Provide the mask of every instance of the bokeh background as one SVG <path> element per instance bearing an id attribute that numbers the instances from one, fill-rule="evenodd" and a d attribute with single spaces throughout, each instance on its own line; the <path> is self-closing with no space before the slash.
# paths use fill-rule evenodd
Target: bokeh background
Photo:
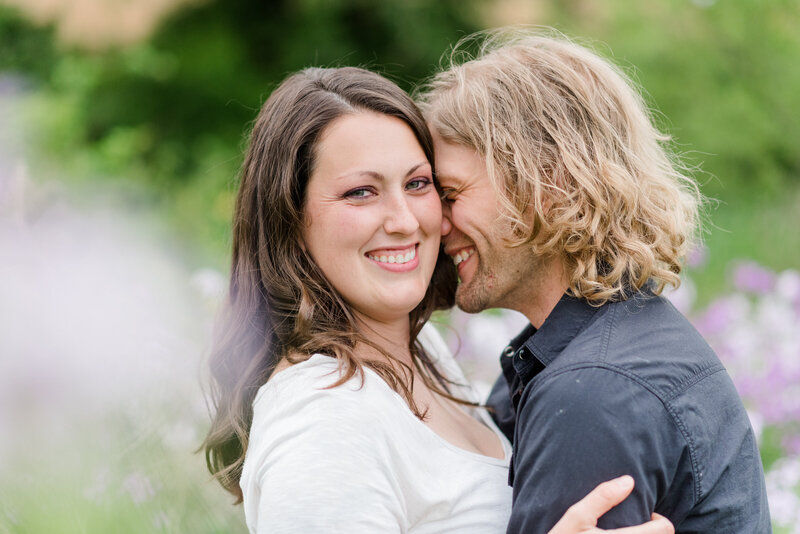
<path id="1" fill-rule="evenodd" d="M 379 70 L 409 90 L 436 69 L 449 46 L 474 30 L 512 24 L 548 25 L 557 28 L 617 62 L 641 85 L 662 129 L 669 133 L 709 199 L 704 245 L 693 251 L 681 289 L 669 295 L 713 345 L 732 373 L 759 436 L 776 532 L 800 532 L 800 153 L 800 3 L 795 0 L 667 0 L 649 3 L 618 0 L 327 0 L 0 0 L 0 533 L 245 532 L 241 509 L 209 477 L 197 449 L 209 421 L 201 390 L 206 378 L 203 364 L 217 304 L 224 290 L 229 250 L 229 222 L 246 133 L 262 102 L 286 74 L 306 66 L 360 65 Z M 498 351 L 522 324 L 519 315 L 491 311 L 474 317 L 458 313 L 440 317 L 445 334 L 477 386 L 486 389 L 496 375 Z"/>

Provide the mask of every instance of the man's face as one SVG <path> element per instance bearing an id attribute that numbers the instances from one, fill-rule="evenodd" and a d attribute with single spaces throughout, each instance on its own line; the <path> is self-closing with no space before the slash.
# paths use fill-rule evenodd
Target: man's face
<path id="1" fill-rule="evenodd" d="M 500 207 L 497 194 L 488 175 L 485 159 L 473 149 L 444 141 L 437 133 L 433 132 L 437 176 L 443 191 L 443 241 L 445 252 L 455 260 L 461 282 L 456 293 L 456 303 L 464 312 L 475 313 L 495 306 L 523 311 L 531 304 L 525 302 L 529 296 L 528 288 L 537 283 L 543 271 L 542 262 L 525 246 L 510 248 L 503 239 L 510 236 L 510 225 L 501 218 Z"/>

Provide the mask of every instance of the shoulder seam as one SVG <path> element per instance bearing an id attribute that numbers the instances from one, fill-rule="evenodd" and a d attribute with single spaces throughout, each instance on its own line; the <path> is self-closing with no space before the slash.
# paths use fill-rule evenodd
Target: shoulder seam
<path id="1" fill-rule="evenodd" d="M 711 375 L 725 370 L 724 365 L 712 362 L 707 367 L 703 368 L 697 373 L 681 381 L 665 393 L 665 400 L 670 401 L 694 385 Z"/>
<path id="2" fill-rule="evenodd" d="M 616 306 L 610 306 L 608 312 L 610 316 L 607 321 L 607 325 L 603 332 L 603 336 L 601 339 L 600 354 L 603 362 L 607 361 L 608 347 L 610 342 L 611 332 L 613 328 L 615 322 L 616 314 Z"/>

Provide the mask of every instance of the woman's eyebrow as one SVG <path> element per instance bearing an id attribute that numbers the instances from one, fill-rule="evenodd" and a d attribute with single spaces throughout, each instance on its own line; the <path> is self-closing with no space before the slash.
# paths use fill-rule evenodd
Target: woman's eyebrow
<path id="1" fill-rule="evenodd" d="M 379 172 L 367 170 L 357 170 L 345 173 L 337 177 L 336 180 L 342 179 L 354 175 L 367 176 L 381 181 L 385 180 L 385 176 Z M 426 160 L 416 164 L 412 167 L 406 172 L 405 177 L 407 177 L 411 175 L 422 167 L 430 163 Z"/>
<path id="2" fill-rule="evenodd" d="M 430 163 L 427 160 L 420 162 L 415 165 L 406 173 L 405 177 L 409 176 L 418 170 L 419 168 L 429 164 Z"/>

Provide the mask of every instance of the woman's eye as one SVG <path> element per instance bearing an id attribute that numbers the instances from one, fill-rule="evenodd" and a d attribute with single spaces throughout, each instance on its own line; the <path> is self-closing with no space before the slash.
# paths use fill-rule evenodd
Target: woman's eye
<path id="1" fill-rule="evenodd" d="M 357 188 L 349 191 L 344 194 L 344 198 L 359 199 L 366 198 L 372 195 L 373 193 L 369 188 L 364 187 L 360 188 Z"/>
<path id="2" fill-rule="evenodd" d="M 410 181 L 406 184 L 406 189 L 414 191 L 415 190 L 421 190 L 425 188 L 432 183 L 432 180 L 428 178 L 417 178 Z"/>

